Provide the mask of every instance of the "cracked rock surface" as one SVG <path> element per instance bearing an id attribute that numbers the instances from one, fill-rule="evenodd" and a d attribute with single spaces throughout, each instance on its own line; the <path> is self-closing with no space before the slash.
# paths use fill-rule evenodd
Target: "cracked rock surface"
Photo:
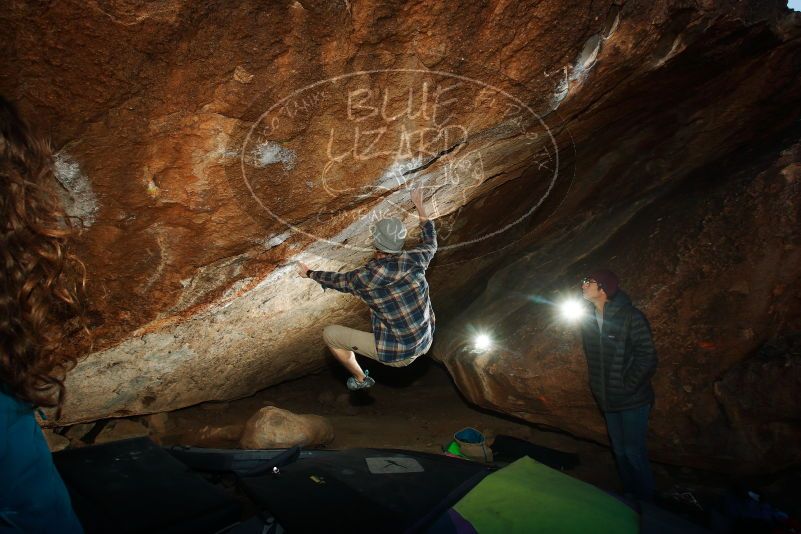
<path id="1" fill-rule="evenodd" d="M 801 20 L 780 1 L 528 2 L 264 2 L 89 0 L 41 5 L 14 1 L 2 13 L 0 90 L 53 140 L 64 202 L 85 227 L 77 248 L 88 269 L 94 349 L 68 377 L 70 394 L 59 424 L 167 411 L 210 400 L 233 399 L 322 368 L 326 357 L 320 334 L 325 323 L 367 328 L 367 310 L 353 298 L 325 291 L 294 274 L 294 260 L 329 270 L 349 270 L 369 258 L 369 227 L 379 216 L 398 215 L 414 228 L 407 188 L 422 185 L 438 226 L 441 249 L 429 273 L 439 329 L 432 355 L 446 364 L 464 395 L 478 405 L 603 441 L 603 424 L 587 391 L 585 366 L 575 333 L 554 320 L 546 301 L 572 289 L 585 271 L 601 263 L 618 271 L 626 289 L 650 319 L 660 356 L 651 448 L 664 461 L 726 469 L 758 470 L 799 462 L 800 415 L 793 394 L 801 379 L 792 335 L 800 331 L 799 234 Z M 471 328 L 488 328 L 502 344 L 479 359 L 463 350 Z"/>

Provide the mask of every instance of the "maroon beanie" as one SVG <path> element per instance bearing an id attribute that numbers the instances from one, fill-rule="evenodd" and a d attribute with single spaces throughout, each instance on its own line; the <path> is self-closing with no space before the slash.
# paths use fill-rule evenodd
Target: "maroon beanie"
<path id="1" fill-rule="evenodd" d="M 619 288 L 619 278 L 611 271 L 606 269 L 602 269 L 592 273 L 589 277 L 597 282 L 600 289 L 604 290 L 608 298 L 613 298 Z"/>

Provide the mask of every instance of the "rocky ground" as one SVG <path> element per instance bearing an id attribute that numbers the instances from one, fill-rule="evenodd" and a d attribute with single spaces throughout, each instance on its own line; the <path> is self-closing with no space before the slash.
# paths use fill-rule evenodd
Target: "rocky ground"
<path id="1" fill-rule="evenodd" d="M 73 446 L 83 446 L 86 441 L 107 441 L 145 432 L 163 445 L 179 444 L 208 447 L 237 448 L 246 422 L 255 412 L 266 406 L 274 406 L 299 414 L 315 414 L 326 418 L 333 424 L 335 437 L 326 447 L 332 449 L 359 447 L 396 448 L 438 453 L 452 439 L 453 433 L 468 425 L 480 429 L 491 441 L 495 435 L 503 434 L 528 440 L 539 445 L 578 454 L 581 462 L 569 474 L 607 490 L 619 491 L 613 459 L 608 448 L 598 443 L 579 439 L 555 429 L 549 429 L 477 409 L 465 402 L 443 367 L 426 358 L 407 369 L 389 369 L 374 365 L 369 368 L 378 383 L 369 393 L 350 394 L 343 385 L 347 375 L 333 366 L 323 372 L 266 389 L 250 397 L 229 402 L 210 402 L 169 413 L 137 418 L 109 420 L 94 426 L 82 440 L 73 437 Z M 767 501 L 797 517 L 801 514 L 801 474 L 798 470 L 761 478 L 737 479 L 724 475 L 655 463 L 654 470 L 658 488 L 662 494 L 688 491 L 704 504 L 716 502 L 727 490 L 740 486 L 760 492 Z M 673 503 L 679 511 L 692 515 L 692 505 Z"/>

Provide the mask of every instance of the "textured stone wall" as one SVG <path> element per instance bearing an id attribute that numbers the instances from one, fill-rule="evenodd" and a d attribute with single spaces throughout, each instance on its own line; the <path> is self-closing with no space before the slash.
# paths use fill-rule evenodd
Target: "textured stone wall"
<path id="1" fill-rule="evenodd" d="M 799 416 L 784 404 L 796 372 L 783 372 L 775 351 L 764 366 L 754 363 L 765 343 L 798 332 L 797 242 L 799 75 L 799 21 L 780 2 L 361 2 L 90 1 L 43 4 L 12 2 L 0 15 L 6 34 L 0 43 L 0 89 L 53 139 L 65 202 L 85 226 L 78 249 L 88 268 L 95 348 L 69 377 L 70 397 L 61 423 L 173 409 L 210 399 L 234 398 L 322 367 L 325 356 L 319 332 L 329 321 L 367 327 L 366 309 L 351 297 L 327 292 L 294 275 L 293 260 L 333 270 L 353 268 L 369 256 L 369 226 L 378 216 L 396 214 L 414 226 L 407 188 L 423 185 L 440 231 L 442 249 L 429 274 L 440 326 L 434 355 L 446 363 L 465 394 L 478 404 L 603 441 L 602 425 L 585 388 L 583 363 L 574 334 L 551 322 L 547 307 L 530 299 L 570 287 L 588 266 L 601 262 L 616 268 L 653 323 L 662 359 L 654 424 L 656 455 L 670 461 L 763 464 L 781 441 L 797 434 Z M 458 347 L 468 326 L 490 326 L 509 351 L 471 360 Z M 759 387 L 763 375 L 781 383 L 773 397 Z M 736 391 L 754 391 L 749 402 L 737 397 Z M 764 429 L 754 422 L 769 412 Z"/>

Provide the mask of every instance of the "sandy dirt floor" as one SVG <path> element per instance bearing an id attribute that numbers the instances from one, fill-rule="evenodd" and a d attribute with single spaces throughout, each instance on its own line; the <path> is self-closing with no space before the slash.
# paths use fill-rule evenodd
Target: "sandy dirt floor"
<path id="1" fill-rule="evenodd" d="M 357 447 L 394 448 L 439 453 L 458 430 L 470 426 L 482 431 L 490 443 L 494 436 L 503 434 L 524 439 L 541 446 L 578 454 L 581 463 L 568 473 L 605 490 L 620 491 L 614 461 L 609 449 L 604 445 L 576 438 L 567 434 L 482 410 L 470 405 L 462 398 L 444 367 L 426 358 L 405 369 L 395 369 L 367 363 L 378 384 L 368 392 L 349 393 L 344 385 L 347 375 L 332 362 L 330 368 L 319 373 L 266 389 L 251 397 L 229 402 L 211 402 L 169 413 L 158 425 L 150 425 L 155 439 L 164 445 L 178 444 L 208 447 L 239 448 L 238 440 L 246 421 L 260 408 L 271 405 L 300 414 L 313 414 L 325 417 L 334 425 L 335 438 L 326 448 L 341 449 Z M 653 462 L 657 490 L 662 493 L 678 490 L 689 490 L 700 499 L 712 502 L 734 484 L 745 484 L 764 492 L 774 504 L 797 515 L 799 510 L 801 473 L 797 470 L 778 476 L 736 481 L 723 474 L 703 472 Z"/>
<path id="2" fill-rule="evenodd" d="M 335 439 L 326 446 L 331 450 L 358 447 L 394 448 L 441 453 L 442 447 L 451 441 L 455 432 L 469 426 L 482 431 L 490 444 L 495 435 L 509 435 L 562 451 L 576 453 L 582 458 L 592 459 L 578 467 L 576 475 L 589 481 L 607 486 L 616 482 L 613 460 L 606 448 L 596 443 L 580 440 L 566 434 L 538 427 L 529 423 L 479 409 L 468 404 L 461 396 L 444 367 L 427 359 L 422 359 L 409 368 L 397 369 L 368 364 L 371 376 L 375 377 L 377 384 L 367 392 L 350 393 L 345 386 L 346 374 L 333 366 L 325 371 L 263 390 L 254 396 L 230 402 L 211 402 L 169 413 L 164 429 L 155 435 L 163 445 L 179 444 L 212 447 L 238 447 L 238 439 L 246 420 L 260 408 L 271 405 L 300 414 L 313 414 L 325 417 L 334 425 Z"/>

